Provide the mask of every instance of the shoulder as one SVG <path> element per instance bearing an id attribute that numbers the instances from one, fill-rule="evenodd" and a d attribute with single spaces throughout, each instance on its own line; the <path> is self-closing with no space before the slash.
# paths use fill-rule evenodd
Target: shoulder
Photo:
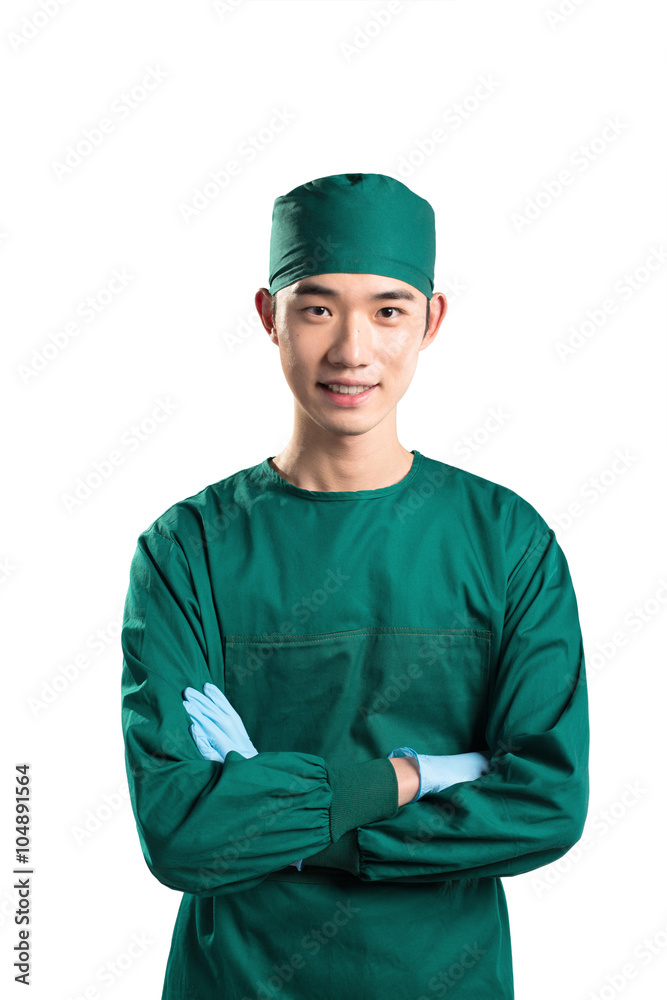
<path id="1" fill-rule="evenodd" d="M 458 467 L 430 458 L 423 456 L 424 465 L 423 474 L 423 482 L 432 484 L 435 489 L 441 493 L 446 501 L 471 511 L 476 510 L 486 517 L 489 522 L 513 524 L 517 528 L 522 524 L 526 526 L 533 526 L 543 531 L 548 528 L 548 524 L 533 504 L 526 498 L 508 486 L 483 477 Z"/>
<path id="2" fill-rule="evenodd" d="M 430 483 L 439 496 L 444 516 L 457 518 L 461 528 L 469 532 L 472 545 L 478 538 L 480 543 L 493 548 L 499 546 L 504 550 L 509 566 L 514 565 L 541 541 L 545 541 L 552 530 L 540 512 L 530 500 L 510 487 L 452 465 L 423 456 L 424 460 L 422 487 Z"/>
<path id="3" fill-rule="evenodd" d="M 259 466 L 255 465 L 237 471 L 187 497 L 174 502 L 148 525 L 141 533 L 141 537 L 161 536 L 179 544 L 185 551 L 199 541 L 200 549 L 212 532 L 220 533 L 237 518 L 251 492 L 249 488 Z"/>

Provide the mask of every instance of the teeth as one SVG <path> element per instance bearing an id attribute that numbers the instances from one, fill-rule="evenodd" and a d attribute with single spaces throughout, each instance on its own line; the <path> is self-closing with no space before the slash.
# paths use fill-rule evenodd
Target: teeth
<path id="1" fill-rule="evenodd" d="M 372 386 L 349 386 L 332 384 L 326 387 L 332 391 L 344 394 L 357 394 L 366 390 Z"/>

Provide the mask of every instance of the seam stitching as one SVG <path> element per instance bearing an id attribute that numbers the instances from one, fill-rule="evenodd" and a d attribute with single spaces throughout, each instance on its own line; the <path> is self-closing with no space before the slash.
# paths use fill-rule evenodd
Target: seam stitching
<path id="1" fill-rule="evenodd" d="M 361 638 L 369 635 L 390 636 L 396 633 L 418 636 L 438 636 L 469 637 L 478 638 L 490 643 L 493 632 L 486 630 L 457 630 L 402 627 L 371 627 L 362 629 L 333 631 L 326 633 L 321 633 L 301 635 L 259 634 L 239 634 L 226 636 L 227 645 L 236 645 L 238 640 L 252 640 L 255 644 L 264 645 L 280 643 L 285 644 L 312 641 L 325 641 L 333 637 L 341 636 L 353 638 Z"/>

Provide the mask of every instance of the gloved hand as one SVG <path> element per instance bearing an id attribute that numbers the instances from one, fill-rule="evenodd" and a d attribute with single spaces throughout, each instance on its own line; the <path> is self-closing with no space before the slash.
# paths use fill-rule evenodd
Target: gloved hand
<path id="1" fill-rule="evenodd" d="M 258 752 L 250 740 L 240 717 L 221 690 L 214 684 L 208 683 L 203 686 L 203 695 L 191 686 L 185 689 L 184 707 L 194 722 L 189 730 L 191 736 L 203 757 L 224 762 L 227 753 L 231 750 L 235 750 L 246 758 L 254 757 Z"/>
<path id="2" fill-rule="evenodd" d="M 409 747 L 401 747 L 393 750 L 387 757 L 413 756 L 418 761 L 420 775 L 420 785 L 417 795 L 410 801 L 415 802 L 428 793 L 440 791 L 459 782 L 473 780 L 490 770 L 488 756 L 481 752 L 470 752 L 461 754 L 436 756 L 419 754 Z"/>
<path id="3" fill-rule="evenodd" d="M 242 720 L 222 691 L 214 684 L 206 683 L 201 694 L 191 686 L 185 689 L 184 707 L 194 722 L 189 728 L 190 734 L 201 755 L 206 759 L 224 762 L 227 753 L 233 748 L 247 758 L 257 755 L 258 752 L 250 740 Z M 301 872 L 303 860 L 291 863 Z"/>

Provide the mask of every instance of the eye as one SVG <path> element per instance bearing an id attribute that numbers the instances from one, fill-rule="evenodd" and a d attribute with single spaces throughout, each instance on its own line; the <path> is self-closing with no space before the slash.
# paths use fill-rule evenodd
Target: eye
<path id="1" fill-rule="evenodd" d="M 389 311 L 398 314 L 402 313 L 404 311 L 394 307 L 385 307 L 379 311 L 385 313 Z M 386 318 L 391 319 L 395 317 L 391 316 Z"/>
<path id="2" fill-rule="evenodd" d="M 314 306 L 306 307 L 303 311 L 307 312 L 312 309 L 319 310 L 326 310 L 326 307 L 319 305 L 321 306 Z M 316 314 L 319 315 L 323 315 L 320 313 Z"/>

